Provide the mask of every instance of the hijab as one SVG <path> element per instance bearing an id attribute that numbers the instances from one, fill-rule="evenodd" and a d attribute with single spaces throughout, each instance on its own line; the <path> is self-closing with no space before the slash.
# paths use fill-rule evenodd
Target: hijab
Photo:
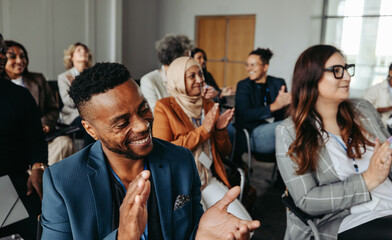
<path id="1" fill-rule="evenodd" d="M 201 70 L 201 68 L 197 61 L 190 57 L 179 57 L 172 62 L 169 67 L 167 73 L 167 89 L 169 94 L 174 97 L 176 101 L 185 113 L 189 118 L 200 118 L 202 111 L 202 99 L 201 95 L 197 96 L 189 96 L 186 91 L 185 80 L 185 74 L 187 70 L 191 67 L 197 65 Z"/>
<path id="2" fill-rule="evenodd" d="M 175 98 L 176 101 L 184 112 L 188 117 L 195 128 L 199 127 L 193 123 L 192 118 L 200 119 L 201 118 L 203 106 L 202 105 L 202 99 L 201 94 L 198 96 L 190 96 L 186 93 L 185 78 L 185 74 L 187 70 L 191 67 L 196 65 L 201 69 L 201 68 L 197 61 L 190 57 L 181 57 L 176 59 L 171 63 L 167 72 L 167 89 L 170 95 Z M 194 157 L 201 181 L 202 187 L 200 188 L 204 189 L 208 182 L 209 178 L 208 170 L 199 160 L 200 155 L 203 151 L 210 155 L 210 145 L 208 141 L 201 144 L 199 144 L 193 152 Z"/>

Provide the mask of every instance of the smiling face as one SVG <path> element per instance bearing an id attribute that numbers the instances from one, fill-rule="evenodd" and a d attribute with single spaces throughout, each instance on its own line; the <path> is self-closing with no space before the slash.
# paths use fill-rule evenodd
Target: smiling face
<path id="1" fill-rule="evenodd" d="M 266 75 L 269 65 L 267 64 L 265 64 L 261 61 L 260 56 L 251 54 L 253 55 L 251 55 L 248 56 L 246 64 L 246 70 L 250 79 L 250 80 L 258 82 L 258 81 L 262 80 L 265 75 Z"/>
<path id="2" fill-rule="evenodd" d="M 8 49 L 6 54 L 8 59 L 5 68 L 7 74 L 11 79 L 15 79 L 21 76 L 26 67 L 27 61 L 26 56 L 23 50 L 17 46 L 13 46 Z"/>
<path id="3" fill-rule="evenodd" d="M 199 96 L 201 93 L 201 89 L 203 85 L 204 79 L 204 77 L 201 69 L 197 65 L 193 65 L 186 70 L 185 75 L 185 84 L 186 92 L 188 96 Z"/>
<path id="4" fill-rule="evenodd" d="M 326 103 L 335 102 L 339 103 L 349 98 L 349 87 L 351 79 L 350 75 L 347 72 L 347 70 L 344 70 L 344 75 L 342 79 L 335 79 L 333 72 L 325 71 L 322 77 L 318 83 L 318 93 L 319 91 L 317 102 L 322 103 Z M 334 53 L 327 61 L 325 64 L 324 69 L 328 68 L 335 65 L 340 65 L 345 66 L 346 63 L 343 57 L 340 53 Z"/>
<path id="5" fill-rule="evenodd" d="M 153 119 L 152 113 L 148 104 L 137 85 L 131 79 L 104 93 L 92 96 L 91 100 L 82 107 L 86 109 L 86 120 L 83 120 L 82 123 L 88 133 L 95 139 L 99 139 L 102 143 L 103 150 L 112 154 L 134 160 L 145 158 L 153 149 L 151 130 Z"/>

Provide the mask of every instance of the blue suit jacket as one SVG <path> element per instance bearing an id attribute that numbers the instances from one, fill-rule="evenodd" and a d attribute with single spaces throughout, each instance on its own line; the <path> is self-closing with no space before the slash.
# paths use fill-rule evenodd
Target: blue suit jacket
<path id="1" fill-rule="evenodd" d="M 43 232 L 42 239 L 116 239 L 117 230 L 112 231 L 111 227 L 112 211 L 112 201 L 109 177 L 100 140 L 74 155 L 46 169 L 43 182 L 44 194 L 42 204 L 42 220 Z M 150 169 L 154 183 L 160 217 L 162 232 L 164 239 L 190 239 L 194 237 L 200 218 L 203 212 L 200 202 L 201 195 L 200 190 L 200 181 L 193 157 L 189 150 L 158 139 L 153 139 L 153 149 L 148 158 Z M 180 208 L 174 211 L 174 202 L 179 194 L 190 196 L 191 200 Z"/>
<path id="2" fill-rule="evenodd" d="M 236 109 L 235 114 L 236 123 L 240 126 L 247 129 L 251 134 L 252 130 L 261 124 L 267 123 L 263 120 L 271 117 L 275 117 L 275 121 L 284 119 L 285 113 L 285 109 L 281 109 L 271 114 L 270 105 L 264 106 L 264 96 L 260 94 L 260 91 L 256 83 L 248 78 L 247 78 L 239 82 L 238 82 L 236 91 L 235 106 Z M 282 86 L 282 85 L 286 86 L 284 79 L 270 76 L 267 76 L 266 84 L 269 89 L 270 94 L 271 98 L 271 102 L 274 102 Z M 287 93 L 287 87 L 286 90 Z"/>

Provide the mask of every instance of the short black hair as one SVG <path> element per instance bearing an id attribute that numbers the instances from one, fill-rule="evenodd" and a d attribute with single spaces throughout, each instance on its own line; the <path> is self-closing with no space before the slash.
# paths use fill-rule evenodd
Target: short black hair
<path id="1" fill-rule="evenodd" d="M 389 71 L 391 71 L 392 69 L 392 62 L 389 67 Z"/>
<path id="2" fill-rule="evenodd" d="M 269 61 L 273 55 L 272 51 L 268 48 L 266 49 L 258 48 L 249 53 L 249 55 L 257 55 L 259 56 L 261 61 L 265 64 L 269 64 Z"/>
<path id="3" fill-rule="evenodd" d="M 100 62 L 94 65 L 93 67 L 85 69 L 80 75 L 75 78 L 70 87 L 69 94 L 81 114 L 81 107 L 85 104 L 91 99 L 93 95 L 104 93 L 109 90 L 114 88 L 119 85 L 129 80 L 131 77 L 130 73 L 124 65 L 117 63 Z"/>

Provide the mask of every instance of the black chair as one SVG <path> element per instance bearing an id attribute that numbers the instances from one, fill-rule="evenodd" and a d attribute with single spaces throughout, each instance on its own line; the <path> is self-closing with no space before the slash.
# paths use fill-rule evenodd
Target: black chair
<path id="1" fill-rule="evenodd" d="M 74 141 L 76 137 L 76 133 L 80 132 L 81 130 L 78 126 L 73 126 L 57 122 L 55 131 L 53 131 L 50 133 L 46 135 L 45 140 L 48 142 L 59 136 L 67 135 L 71 137 Z M 59 94 L 59 91 L 58 84 L 57 80 L 50 80 L 48 81 L 47 81 L 54 95 L 59 107 L 60 112 L 64 105 Z"/>
<path id="2" fill-rule="evenodd" d="M 293 213 L 305 224 L 310 227 L 312 231 L 314 236 L 311 237 L 311 239 L 318 240 L 320 239 L 320 235 L 317 228 L 316 224 L 313 221 L 313 217 L 304 212 L 296 206 L 292 198 L 288 192 L 287 189 L 286 191 L 282 196 L 282 201 L 287 208 Z"/>

